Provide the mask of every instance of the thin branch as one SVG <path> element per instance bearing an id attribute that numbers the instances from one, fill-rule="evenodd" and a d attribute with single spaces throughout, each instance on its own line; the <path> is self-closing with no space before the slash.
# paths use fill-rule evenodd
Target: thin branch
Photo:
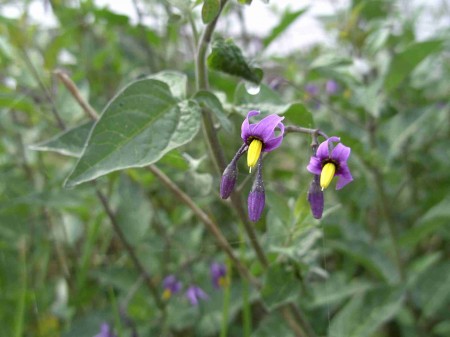
<path id="1" fill-rule="evenodd" d="M 228 256 L 231 259 L 241 275 L 250 281 L 254 286 L 260 287 L 259 281 L 254 278 L 253 277 L 248 270 L 235 255 L 232 248 L 218 226 L 203 210 L 199 208 L 191 198 L 180 189 L 177 185 L 173 183 L 169 177 L 168 177 L 154 165 L 150 165 L 148 168 L 165 186 L 171 190 L 178 199 L 189 207 L 193 212 L 201 221 L 215 238 L 220 247 Z"/>
<path id="2" fill-rule="evenodd" d="M 326 139 L 330 138 L 324 133 L 324 132 L 319 129 L 314 129 L 297 126 L 291 125 L 287 125 L 286 127 L 285 125 L 285 130 L 284 134 L 286 135 L 290 133 L 301 133 L 308 134 L 313 136 L 316 135 L 316 136 L 319 135 Z"/>

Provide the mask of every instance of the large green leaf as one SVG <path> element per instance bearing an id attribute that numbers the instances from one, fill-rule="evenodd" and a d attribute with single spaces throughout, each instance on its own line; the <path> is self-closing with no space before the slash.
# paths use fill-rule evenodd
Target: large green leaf
<path id="1" fill-rule="evenodd" d="M 308 8 L 307 8 L 292 12 L 288 11 L 284 13 L 279 23 L 263 41 L 264 46 L 266 47 L 280 35 L 300 16 L 305 13 Z"/>
<path id="2" fill-rule="evenodd" d="M 47 151 L 56 152 L 68 156 L 79 157 L 83 151 L 83 147 L 88 137 L 94 123 L 91 121 L 75 127 L 61 133 L 57 135 L 49 140 L 30 146 L 30 149 L 40 151 Z"/>
<path id="3" fill-rule="evenodd" d="M 134 82 L 117 95 L 108 105 L 93 128 L 83 153 L 72 172 L 65 183 L 65 187 L 71 187 L 96 178 L 114 171 L 134 167 L 143 167 L 158 161 L 165 153 L 189 142 L 198 132 L 200 125 L 199 108 L 196 103 L 189 101 L 179 101 L 173 97 L 167 84 L 154 79 L 145 79 Z"/>
<path id="4" fill-rule="evenodd" d="M 194 99 L 199 103 L 201 107 L 205 107 L 212 111 L 217 118 L 224 129 L 226 131 L 229 133 L 234 133 L 234 127 L 226 115 L 223 108 L 222 104 L 218 98 L 211 92 L 202 90 L 195 94 Z"/>
<path id="5" fill-rule="evenodd" d="M 392 60 L 389 71 L 385 79 L 385 87 L 387 91 L 391 91 L 395 90 L 408 75 L 413 71 L 416 66 L 428 56 L 433 53 L 440 51 L 443 45 L 443 41 L 439 40 L 431 40 L 413 44 L 401 52 L 395 55 Z"/>
<path id="6" fill-rule="evenodd" d="M 368 337 L 372 335 L 381 325 L 395 316 L 401 308 L 404 297 L 403 291 L 398 289 L 382 288 L 363 295 L 356 295 L 333 319 L 330 325 L 328 336 L 339 337 L 359 337 L 363 336 Z"/>

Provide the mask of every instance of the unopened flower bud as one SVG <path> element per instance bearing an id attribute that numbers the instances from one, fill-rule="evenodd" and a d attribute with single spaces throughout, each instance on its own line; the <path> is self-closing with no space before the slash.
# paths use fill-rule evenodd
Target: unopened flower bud
<path id="1" fill-rule="evenodd" d="M 228 166 L 226 168 L 223 173 L 221 181 L 220 190 L 220 197 L 223 199 L 227 199 L 231 194 L 234 188 L 236 181 L 238 173 L 237 164 L 235 160 L 232 160 Z"/>
<path id="2" fill-rule="evenodd" d="M 307 198 L 314 218 L 319 219 L 321 219 L 324 207 L 324 196 L 323 191 L 320 185 L 320 176 L 314 174 L 314 178 L 310 185 L 308 192 Z"/>
<path id="3" fill-rule="evenodd" d="M 264 209 L 265 205 L 265 192 L 264 185 L 262 177 L 262 159 L 260 158 L 258 162 L 258 165 L 255 179 L 248 197 L 248 213 L 249 217 L 252 222 L 257 222 L 260 218 Z"/>

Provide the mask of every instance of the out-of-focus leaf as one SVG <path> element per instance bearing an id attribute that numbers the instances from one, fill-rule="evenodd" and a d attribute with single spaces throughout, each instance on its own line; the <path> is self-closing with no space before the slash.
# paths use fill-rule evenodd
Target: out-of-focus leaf
<path id="1" fill-rule="evenodd" d="M 417 220 L 416 224 L 403 235 L 400 239 L 400 244 L 406 246 L 410 246 L 416 244 L 424 238 L 434 232 L 442 226 L 447 225 L 450 218 L 450 199 L 446 198 L 433 207 L 429 210 L 421 217 Z"/>
<path id="2" fill-rule="evenodd" d="M 164 154 L 176 148 L 189 142 L 196 134 L 200 128 L 199 108 L 196 103 L 189 101 L 177 101 L 171 94 L 168 85 L 160 81 L 152 79 L 146 79 L 132 83 L 116 96 L 108 105 L 94 126 L 84 151 L 73 171 L 66 181 L 66 187 L 71 187 L 115 171 L 132 167 L 143 167 L 158 161 Z"/>
<path id="3" fill-rule="evenodd" d="M 284 320 L 280 312 L 274 312 L 265 317 L 259 324 L 256 330 L 252 333 L 251 337 L 272 337 L 276 336 L 291 337 L 295 336 L 292 330 L 285 324 L 279 324 Z"/>
<path id="4" fill-rule="evenodd" d="M 290 222 L 290 219 L 291 211 L 288 205 L 287 204 L 287 200 L 286 200 L 280 195 L 274 193 L 274 192 L 270 191 L 266 191 L 266 197 L 267 203 L 271 211 L 273 211 L 280 220 L 286 225 Z"/>
<path id="5" fill-rule="evenodd" d="M 349 65 L 353 62 L 352 61 L 351 59 L 345 57 L 339 56 L 333 53 L 334 54 L 324 54 L 318 57 L 311 63 L 310 68 L 313 69 L 329 67 L 335 67 L 345 65 Z"/>
<path id="6" fill-rule="evenodd" d="M 208 56 L 207 61 L 209 68 L 242 78 L 248 81 L 256 84 L 260 83 L 263 76 L 261 69 L 252 67 L 248 64 L 239 48 L 234 43 L 231 39 L 215 39 L 212 45 L 212 53 Z"/>
<path id="7" fill-rule="evenodd" d="M 329 336 L 340 337 L 353 337 L 370 336 L 381 327 L 381 325 L 396 315 L 401 308 L 404 297 L 404 293 L 402 289 L 388 288 L 386 287 L 366 293 L 365 295 L 356 295 L 332 320 L 329 330 Z"/>
<path id="8" fill-rule="evenodd" d="M 264 304 L 268 307 L 269 310 L 272 310 L 283 304 L 294 301 L 297 297 L 299 292 L 297 285 L 299 281 L 295 277 L 293 271 L 287 271 L 285 267 L 279 264 L 269 267 L 261 293 Z"/>
<path id="9" fill-rule="evenodd" d="M 331 242 L 330 245 L 352 258 L 357 262 L 362 264 L 366 268 L 374 274 L 389 283 L 394 284 L 398 282 L 400 278 L 397 270 L 395 266 L 387 256 L 374 245 L 370 245 L 364 242 L 358 241 L 353 241 L 351 242 Z"/>
<path id="10" fill-rule="evenodd" d="M 441 50 L 443 45 L 443 40 L 430 40 L 428 41 L 418 42 L 411 45 L 404 50 L 398 53 L 393 57 L 388 74 L 385 79 L 385 87 L 388 92 L 395 90 L 409 74 L 413 71 L 416 66 L 428 56 Z"/>
<path id="11" fill-rule="evenodd" d="M 298 126 L 308 127 L 309 128 L 313 128 L 314 126 L 314 122 L 312 114 L 302 103 L 293 103 L 284 114 L 287 120 L 293 123 Z"/>
<path id="12" fill-rule="evenodd" d="M 208 24 L 209 23 L 215 19 L 220 10 L 220 0 L 204 0 L 204 1 L 202 9 L 202 19 L 204 24 Z"/>
<path id="13" fill-rule="evenodd" d="M 132 245 L 138 244 L 143 238 L 150 225 L 150 222 L 153 215 L 153 211 L 152 206 L 141 187 L 123 174 L 120 179 L 119 188 L 119 194 L 120 198 L 116 214 L 118 223 L 122 230 L 128 243 Z"/>
<path id="14" fill-rule="evenodd" d="M 413 293 L 414 298 L 418 305 L 423 311 L 424 314 L 428 317 L 432 317 L 438 313 L 441 310 L 446 313 L 446 309 L 450 303 L 450 262 L 444 262 L 430 268 L 427 272 L 423 274 L 416 283 Z"/>
<path id="15" fill-rule="evenodd" d="M 148 76 L 148 78 L 155 79 L 165 83 L 168 85 L 173 96 L 177 98 L 182 99 L 186 98 L 187 78 L 186 74 L 177 71 L 165 70 Z"/>
<path id="16" fill-rule="evenodd" d="M 211 110 L 217 118 L 224 129 L 226 131 L 229 133 L 234 133 L 234 127 L 226 115 L 224 111 L 221 103 L 219 99 L 212 93 L 208 91 L 200 91 L 195 94 L 194 98 L 199 104 L 202 108 L 204 106 Z"/>
<path id="17" fill-rule="evenodd" d="M 270 33 L 267 37 L 263 39 L 263 43 L 265 47 L 266 47 L 279 36 L 293 23 L 303 14 L 307 11 L 308 8 L 307 8 L 292 12 L 288 11 L 284 13 L 279 23 Z"/>
<path id="18" fill-rule="evenodd" d="M 30 149 L 40 151 L 47 151 L 56 152 L 64 155 L 76 157 L 80 156 L 83 150 L 84 145 L 88 137 L 94 123 L 91 121 L 75 127 L 61 133 L 57 135 L 49 140 L 30 146 Z"/>

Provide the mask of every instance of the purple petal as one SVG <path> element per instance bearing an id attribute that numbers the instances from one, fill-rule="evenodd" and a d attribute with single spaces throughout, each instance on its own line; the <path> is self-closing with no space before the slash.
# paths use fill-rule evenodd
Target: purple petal
<path id="1" fill-rule="evenodd" d="M 280 122 L 277 126 L 279 127 L 281 131 L 281 135 L 277 137 L 271 139 L 265 142 L 264 145 L 263 152 L 269 152 L 274 150 L 280 146 L 283 140 L 284 136 L 284 124 Z"/>
<path id="2" fill-rule="evenodd" d="M 316 153 L 316 157 L 318 157 L 322 162 L 322 160 L 330 158 L 329 151 L 329 142 L 339 142 L 341 138 L 337 137 L 334 136 L 329 138 L 328 139 L 320 144 L 318 148 Z"/>
<path id="3" fill-rule="evenodd" d="M 316 175 L 320 175 L 322 170 L 322 162 L 319 158 L 315 157 L 311 157 L 308 165 L 307 168 L 308 171 Z"/>
<path id="4" fill-rule="evenodd" d="M 255 125 L 251 131 L 251 135 L 260 139 L 265 143 L 274 137 L 274 130 L 280 123 L 284 118 L 279 116 L 275 114 L 271 114 L 263 119 Z"/>
<path id="5" fill-rule="evenodd" d="M 339 178 L 338 181 L 336 185 L 336 189 L 338 190 L 342 188 L 353 180 L 353 178 L 349 169 L 347 165 L 345 164 L 341 166 L 340 165 L 338 172 L 336 172 L 336 176 L 340 177 Z"/>
<path id="6" fill-rule="evenodd" d="M 313 180 L 308 191 L 307 199 L 310 205 L 311 210 L 314 218 L 319 219 L 321 219 L 324 207 L 324 195 L 322 190 L 320 186 L 320 179 L 318 175 L 315 175 Z"/>
<path id="7" fill-rule="evenodd" d="M 222 199 L 227 199 L 231 194 L 234 188 L 237 178 L 238 172 L 237 168 L 236 161 L 233 160 L 226 168 L 223 173 L 220 186 L 220 195 Z"/>
<path id="8" fill-rule="evenodd" d="M 249 111 L 241 127 L 241 137 L 246 144 L 248 137 L 252 136 L 253 134 L 252 130 L 254 129 L 255 125 L 256 124 L 250 124 L 249 122 L 249 118 L 253 116 L 259 115 L 260 113 L 259 111 L 251 110 L 253 111 Z"/>
<path id="9" fill-rule="evenodd" d="M 342 165 L 346 163 L 349 157 L 351 152 L 351 148 L 344 145 L 340 143 L 335 146 L 330 156 L 331 159 Z"/>

